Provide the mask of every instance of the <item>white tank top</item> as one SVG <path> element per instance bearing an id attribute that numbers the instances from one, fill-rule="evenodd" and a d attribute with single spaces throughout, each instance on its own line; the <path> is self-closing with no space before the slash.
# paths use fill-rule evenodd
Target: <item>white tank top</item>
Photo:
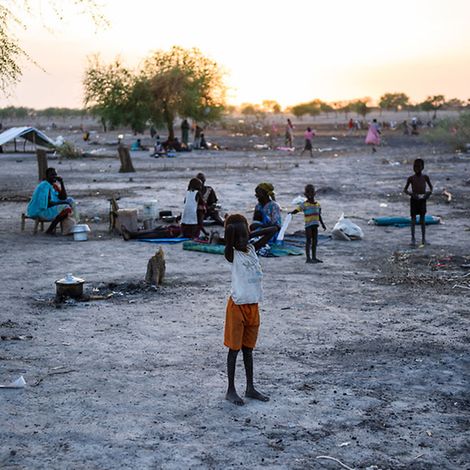
<path id="1" fill-rule="evenodd" d="M 197 225 L 198 222 L 197 217 L 197 203 L 196 199 L 197 191 L 191 191 L 187 190 L 186 194 L 182 217 L 181 222 L 183 224 L 193 225 Z"/>
<path id="2" fill-rule="evenodd" d="M 261 283 L 262 277 L 262 273 L 261 266 L 253 245 L 248 244 L 248 252 L 239 251 L 234 248 L 234 257 L 232 265 L 232 279 L 231 296 L 235 304 L 239 305 L 259 303 L 262 299 L 262 287 Z"/>

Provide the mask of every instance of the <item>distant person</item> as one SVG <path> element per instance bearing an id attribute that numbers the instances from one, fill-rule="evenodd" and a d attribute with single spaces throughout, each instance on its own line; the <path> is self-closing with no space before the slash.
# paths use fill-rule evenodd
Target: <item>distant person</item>
<path id="1" fill-rule="evenodd" d="M 403 129 L 403 135 L 410 135 L 410 127 L 407 121 L 408 120 L 404 120 L 402 125 Z"/>
<path id="2" fill-rule="evenodd" d="M 262 299 L 262 271 L 256 251 L 264 246 L 275 231 L 274 227 L 264 229 L 264 233 L 256 242 L 250 243 L 250 235 L 246 218 L 239 214 L 232 214 L 226 219 L 225 230 L 225 258 L 231 265 L 231 292 L 227 303 L 224 333 L 224 345 L 229 348 L 227 356 L 227 367 L 228 385 L 225 399 L 238 406 L 244 405 L 243 399 L 238 395 L 235 385 L 235 378 L 236 362 L 239 351 L 242 350 L 246 376 L 246 384 L 245 397 L 265 402 L 269 401 L 269 397 L 255 389 L 253 377 L 253 350 L 256 345 L 260 322 L 259 308 L 258 304 Z"/>
<path id="3" fill-rule="evenodd" d="M 26 210 L 27 216 L 33 218 L 37 218 L 46 221 L 52 221 L 45 233 L 49 235 L 54 235 L 58 224 L 72 215 L 73 199 L 67 197 L 66 189 L 62 178 L 58 176 L 56 171 L 53 167 L 46 169 L 46 179 L 40 183 L 35 189 Z"/>
<path id="4" fill-rule="evenodd" d="M 83 140 L 84 142 L 88 142 L 90 138 L 90 132 L 88 131 L 84 131 L 83 136 Z"/>
<path id="5" fill-rule="evenodd" d="M 303 212 L 304 216 L 306 239 L 306 263 L 322 263 L 323 261 L 317 258 L 316 254 L 317 250 L 318 234 L 318 227 L 321 223 L 323 230 L 327 230 L 321 216 L 321 206 L 315 199 L 316 192 L 314 187 L 311 183 L 305 186 L 304 193 L 305 197 L 307 198 L 305 202 L 300 203 L 296 209 L 291 212 L 293 215 L 299 212 Z"/>
<path id="6" fill-rule="evenodd" d="M 181 142 L 183 146 L 187 147 L 189 142 L 189 134 L 190 126 L 188 121 L 186 120 L 188 119 L 184 119 L 181 124 L 181 134 L 182 132 Z"/>
<path id="7" fill-rule="evenodd" d="M 201 231 L 207 236 L 210 234 L 203 228 L 204 206 L 204 202 L 201 193 L 203 185 L 201 181 L 197 178 L 192 178 L 189 183 L 184 202 L 184 206 L 181 221 L 181 233 L 183 237 L 192 238 L 198 238 Z"/>
<path id="8" fill-rule="evenodd" d="M 202 132 L 201 131 L 200 138 L 200 148 L 203 149 L 209 149 L 209 146 L 205 138 L 205 134 Z"/>
<path id="9" fill-rule="evenodd" d="M 415 118 L 413 118 L 411 124 L 411 129 L 412 127 L 411 134 L 412 135 L 419 135 L 418 126 L 418 120 Z"/>
<path id="10" fill-rule="evenodd" d="M 198 124 L 196 124 L 194 130 L 194 137 L 193 148 L 196 149 L 200 149 L 201 145 L 201 134 L 203 130 Z"/>
<path id="11" fill-rule="evenodd" d="M 154 126 L 152 125 L 150 128 L 150 135 L 152 140 L 154 139 L 157 134 L 157 132 Z"/>
<path id="12" fill-rule="evenodd" d="M 288 118 L 285 130 L 285 145 L 290 148 L 294 147 L 293 146 L 293 133 L 294 127 L 290 119 L 291 118 Z"/>
<path id="13" fill-rule="evenodd" d="M 222 220 L 217 209 L 217 205 L 218 199 L 216 194 L 213 188 L 205 184 L 206 178 L 203 173 L 198 173 L 196 177 L 202 182 L 202 187 L 201 192 L 202 198 L 205 204 L 205 218 L 214 220 L 217 225 L 224 226 L 224 220 Z"/>
<path id="14" fill-rule="evenodd" d="M 312 146 L 313 137 L 315 136 L 315 132 L 309 127 L 308 127 L 304 134 L 305 141 L 304 148 L 301 153 L 301 157 L 305 151 L 309 151 L 311 157 L 313 158 L 313 144 Z"/>
<path id="15" fill-rule="evenodd" d="M 379 126 L 376 119 L 374 118 L 372 122 L 369 126 L 368 132 L 365 139 L 365 143 L 368 145 L 372 145 L 372 151 L 373 153 L 377 152 L 375 147 L 380 145 L 381 141 L 381 136 L 380 138 L 381 132 Z"/>
<path id="16" fill-rule="evenodd" d="M 352 118 L 350 118 L 348 122 L 348 133 L 351 134 L 353 133 L 355 126 L 354 122 Z"/>
<path id="17" fill-rule="evenodd" d="M 404 193 L 410 196 L 411 235 L 411 245 L 416 246 L 415 232 L 416 218 L 419 214 L 422 236 L 421 248 L 426 244 L 425 235 L 425 224 L 426 202 L 432 193 L 433 187 L 428 176 L 423 174 L 424 162 L 422 159 L 418 158 L 414 162 L 413 166 L 414 174 L 408 178 L 404 189 Z M 425 191 L 427 186 L 429 187 L 429 191 Z M 411 185 L 411 191 L 408 189 Z"/>

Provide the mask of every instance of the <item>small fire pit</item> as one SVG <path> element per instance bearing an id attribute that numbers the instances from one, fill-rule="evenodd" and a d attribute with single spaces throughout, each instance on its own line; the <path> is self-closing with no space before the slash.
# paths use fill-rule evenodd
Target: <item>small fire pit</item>
<path id="1" fill-rule="evenodd" d="M 78 299 L 83 296 L 83 287 L 85 280 L 76 277 L 71 274 L 73 273 L 69 273 L 63 278 L 55 281 L 56 287 L 56 298 L 60 300 L 67 298 L 73 298 Z"/>

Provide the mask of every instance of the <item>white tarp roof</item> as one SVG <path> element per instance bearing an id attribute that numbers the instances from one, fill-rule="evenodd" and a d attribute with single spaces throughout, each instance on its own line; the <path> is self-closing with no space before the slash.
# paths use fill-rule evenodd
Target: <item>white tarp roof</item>
<path id="1" fill-rule="evenodd" d="M 54 148 L 55 146 L 54 142 L 50 138 L 40 131 L 32 127 L 14 127 L 0 133 L 0 146 L 15 139 L 20 137 L 25 139 L 31 142 L 36 145 L 45 147 Z"/>

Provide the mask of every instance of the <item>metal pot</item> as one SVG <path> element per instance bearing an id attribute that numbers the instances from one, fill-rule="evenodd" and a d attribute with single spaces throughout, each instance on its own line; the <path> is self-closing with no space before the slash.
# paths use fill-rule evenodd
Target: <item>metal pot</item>
<path id="1" fill-rule="evenodd" d="M 56 287 L 56 296 L 58 299 L 71 298 L 75 298 L 77 299 L 83 297 L 83 287 L 85 280 L 76 277 L 69 273 L 63 278 L 55 281 Z"/>

